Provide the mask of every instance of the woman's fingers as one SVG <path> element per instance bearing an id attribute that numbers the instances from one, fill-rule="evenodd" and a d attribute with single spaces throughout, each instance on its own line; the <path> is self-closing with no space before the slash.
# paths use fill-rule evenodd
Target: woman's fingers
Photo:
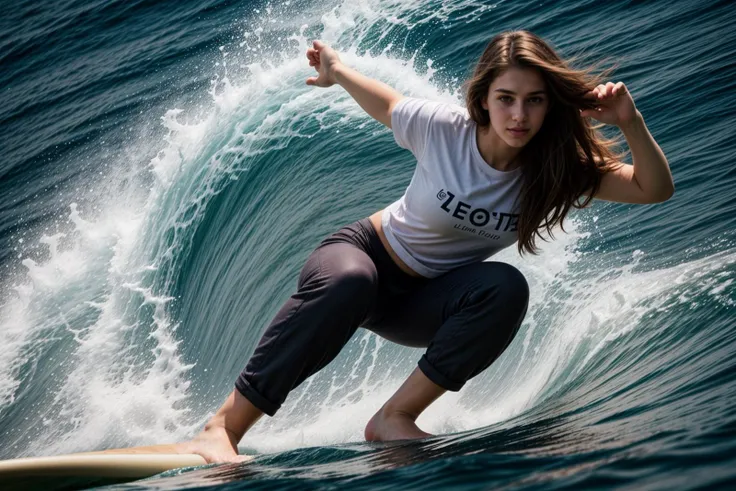
<path id="1" fill-rule="evenodd" d="M 622 95 L 627 93 L 626 87 L 623 82 L 619 82 L 615 83 L 611 82 L 607 82 L 606 84 L 601 84 L 597 86 L 585 96 L 591 95 L 599 100 Z"/>
<path id="2" fill-rule="evenodd" d="M 309 47 L 306 52 L 306 57 L 309 59 L 319 59 L 319 51 L 316 49 Z"/>
<path id="3" fill-rule="evenodd" d="M 314 40 L 311 47 L 307 48 L 307 57 L 309 61 L 309 65 L 314 67 L 319 74 L 318 77 L 311 77 L 305 81 L 309 85 L 316 85 L 322 87 L 328 87 L 336 83 L 333 76 L 334 68 L 340 61 L 338 54 L 326 44 L 318 40 Z"/>
<path id="4" fill-rule="evenodd" d="M 309 66 L 315 67 L 316 70 L 319 70 L 320 61 L 318 52 L 312 48 L 308 48 L 306 55 L 309 61 Z"/>

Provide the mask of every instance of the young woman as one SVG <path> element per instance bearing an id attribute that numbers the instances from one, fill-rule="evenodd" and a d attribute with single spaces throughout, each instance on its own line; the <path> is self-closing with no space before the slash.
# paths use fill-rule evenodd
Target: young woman
<path id="1" fill-rule="evenodd" d="M 414 424 L 420 413 L 447 390 L 458 391 L 465 382 L 492 364 L 511 342 L 525 316 L 529 292 L 524 276 L 510 264 L 483 261 L 516 241 L 519 252 L 536 253 L 536 240 L 562 222 L 571 207 L 584 208 L 593 198 L 628 203 L 654 203 L 667 200 L 675 190 L 666 158 L 649 132 L 624 83 L 603 83 L 590 72 L 571 69 L 544 40 L 526 31 L 514 31 L 496 35 L 483 53 L 467 86 L 466 108 L 406 97 L 342 64 L 336 51 L 316 40 L 306 55 L 318 76 L 307 78 L 306 84 L 325 88 L 339 83 L 368 114 L 391 129 L 397 142 L 417 157 L 416 171 L 404 195 L 389 207 L 343 228 L 325 239 L 308 258 L 299 278 L 298 288 L 273 319 L 227 400 L 194 440 L 174 446 L 178 452 L 199 454 L 210 462 L 238 461 L 237 443 L 264 413 L 274 415 L 291 390 L 329 363 L 360 326 L 403 345 L 427 348 L 416 369 L 366 425 L 366 440 L 408 439 L 429 436 Z M 623 164 L 610 141 L 601 137 L 592 120 L 620 127 L 631 151 L 633 165 Z"/>

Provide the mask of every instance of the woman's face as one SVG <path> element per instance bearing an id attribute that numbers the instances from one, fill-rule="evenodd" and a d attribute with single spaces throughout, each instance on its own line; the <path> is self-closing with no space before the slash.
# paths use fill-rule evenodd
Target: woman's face
<path id="1" fill-rule="evenodd" d="M 542 126 L 549 104 L 549 99 L 544 81 L 540 73 L 536 69 L 511 67 L 494 80 L 489 89 L 486 100 L 482 101 L 483 108 L 489 111 L 491 126 L 498 136 L 507 144 L 512 147 L 520 148 L 530 141 Z"/>

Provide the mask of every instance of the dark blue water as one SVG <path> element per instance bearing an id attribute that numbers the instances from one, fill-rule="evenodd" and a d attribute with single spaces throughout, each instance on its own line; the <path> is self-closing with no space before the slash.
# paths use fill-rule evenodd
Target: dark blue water
<path id="1" fill-rule="evenodd" d="M 275 418 L 263 420 L 241 441 L 240 450 L 256 456 L 252 463 L 173 472 L 121 488 L 336 489 L 558 489 L 571 488 L 664 489 L 727 488 L 736 484 L 736 315 L 736 165 L 731 158 L 736 146 L 736 10 L 731 2 L 483 2 L 475 0 L 412 2 L 369 0 L 359 2 L 133 1 L 15 2 L 0 20 L 0 448 L 0 459 L 181 441 L 194 435 L 227 395 L 269 320 L 293 290 L 302 261 L 323 237 L 399 198 L 414 171 L 412 155 L 396 146 L 389 131 L 368 117 L 341 88 L 317 89 L 303 84 L 312 73 L 303 52 L 316 37 L 336 46 L 346 63 L 408 95 L 461 102 L 460 85 L 491 36 L 505 29 L 526 28 L 546 37 L 565 55 L 618 63 L 614 78 L 626 82 L 651 131 L 667 155 L 676 182 L 676 195 L 664 204 L 639 206 L 599 202 L 579 212 L 538 257 L 520 257 L 512 248 L 495 257 L 521 268 L 533 291 L 528 315 L 516 340 L 496 363 L 457 394 L 446 394 L 417 421 L 422 428 L 439 436 L 421 442 L 382 444 L 362 443 L 363 425 L 414 367 L 422 351 L 395 346 L 361 330 L 332 364 L 295 391 Z"/>

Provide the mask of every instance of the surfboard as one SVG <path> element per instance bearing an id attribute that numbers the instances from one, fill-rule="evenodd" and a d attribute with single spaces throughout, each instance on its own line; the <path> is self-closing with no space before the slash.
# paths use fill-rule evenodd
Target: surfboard
<path id="1" fill-rule="evenodd" d="M 195 454 L 162 453 L 153 446 L 98 452 L 80 453 L 46 457 L 23 458 L 0 461 L 0 489 L 7 490 L 13 489 L 24 490 L 69 490 L 125 482 L 152 476 L 165 471 L 179 468 L 201 466 L 207 464 L 203 457 Z M 158 446 L 165 450 L 170 446 Z"/>

